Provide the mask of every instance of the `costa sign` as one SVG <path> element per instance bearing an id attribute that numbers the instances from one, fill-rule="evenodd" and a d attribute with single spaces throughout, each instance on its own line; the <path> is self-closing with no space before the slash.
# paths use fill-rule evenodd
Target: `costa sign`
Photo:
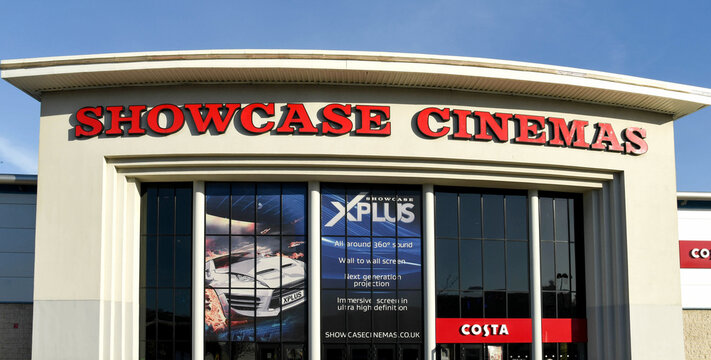
<path id="1" fill-rule="evenodd" d="M 530 343 L 532 339 L 532 320 L 528 318 L 521 319 L 509 318 L 437 318 L 436 323 L 436 342 L 441 343 Z M 542 335 L 542 342 L 551 343 L 587 342 L 587 323 L 585 319 L 573 319 L 569 318 L 553 319 L 541 319 Z"/>
<path id="2" fill-rule="evenodd" d="M 231 124 L 251 134 L 312 135 L 342 136 L 348 134 L 364 136 L 391 136 L 391 115 L 390 106 L 347 104 L 329 104 L 310 114 L 303 103 L 252 103 L 248 104 L 232 103 L 189 103 L 181 106 L 174 104 L 160 104 L 149 109 L 146 105 L 112 106 L 92 106 L 80 108 L 75 114 L 74 134 L 76 138 L 87 138 L 101 135 L 116 136 L 139 136 L 150 132 L 160 135 L 168 135 L 178 132 L 187 124 L 198 135 L 205 134 L 210 128 L 222 135 Z M 428 107 L 407 118 L 413 120 L 413 128 L 422 137 L 431 139 L 444 137 L 456 141 L 480 141 L 505 143 L 510 141 L 514 143 L 596 150 L 641 155 L 648 151 L 645 128 L 630 127 L 618 132 L 614 130 L 611 124 L 602 122 L 591 124 L 587 121 L 579 120 L 567 121 L 563 118 L 534 115 Z M 509 126 L 515 127 L 517 135 L 513 139 L 509 139 Z"/>
<path id="3" fill-rule="evenodd" d="M 680 251 L 680 262 L 681 268 L 711 268 L 711 241 L 679 241 Z"/>

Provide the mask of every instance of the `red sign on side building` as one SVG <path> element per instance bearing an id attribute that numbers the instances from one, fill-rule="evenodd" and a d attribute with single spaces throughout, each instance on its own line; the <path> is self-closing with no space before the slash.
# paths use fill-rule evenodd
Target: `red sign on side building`
<path id="1" fill-rule="evenodd" d="M 528 343 L 532 342 L 532 321 L 529 317 L 524 319 L 504 318 L 437 318 L 436 323 L 436 343 Z M 558 319 L 544 318 L 542 322 L 542 343 L 558 343 L 587 342 L 587 323 L 585 319 L 572 319 L 568 318 Z"/>
<path id="2" fill-rule="evenodd" d="M 679 241 L 680 255 L 680 260 L 681 268 L 711 268 L 711 241 Z"/>

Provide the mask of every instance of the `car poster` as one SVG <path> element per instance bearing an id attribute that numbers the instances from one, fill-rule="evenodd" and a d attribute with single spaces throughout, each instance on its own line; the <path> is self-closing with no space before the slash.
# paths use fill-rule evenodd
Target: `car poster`
<path id="1" fill-rule="evenodd" d="M 306 190 L 305 185 L 269 183 L 216 183 L 206 185 L 205 254 L 205 342 L 305 342 L 306 326 Z M 254 351 L 249 347 L 232 344 L 231 348 L 233 358 L 243 347 L 246 352 Z"/>

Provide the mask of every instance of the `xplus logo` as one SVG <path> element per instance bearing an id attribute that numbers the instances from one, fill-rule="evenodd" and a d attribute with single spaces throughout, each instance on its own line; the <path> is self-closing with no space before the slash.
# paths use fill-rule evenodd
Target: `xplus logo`
<path id="1" fill-rule="evenodd" d="M 367 192 L 361 192 L 344 205 L 336 201 L 330 202 L 338 212 L 334 217 L 325 224 L 326 227 L 332 227 L 346 215 L 348 221 L 361 222 L 364 215 L 372 214 L 372 222 L 389 222 L 393 223 L 399 221 L 406 223 L 412 223 L 415 219 L 415 215 L 413 211 L 414 205 L 411 198 L 400 198 L 396 196 L 379 196 L 375 198 L 370 197 Z M 393 216 L 391 207 L 392 201 L 396 202 L 395 216 Z M 350 211 L 355 209 L 355 215 Z"/>

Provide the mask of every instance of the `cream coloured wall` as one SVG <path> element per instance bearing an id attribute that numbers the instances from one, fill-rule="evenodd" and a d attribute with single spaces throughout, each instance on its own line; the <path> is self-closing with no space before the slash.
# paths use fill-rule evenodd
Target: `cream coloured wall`
<path id="1" fill-rule="evenodd" d="M 437 90 L 334 86 L 258 85 L 192 85 L 168 87 L 151 86 L 120 89 L 97 89 L 43 94 L 41 115 L 36 249 L 34 355 L 36 359 L 79 358 L 132 358 L 135 341 L 132 334 L 132 312 L 135 307 L 135 213 L 136 188 L 127 180 L 271 180 L 287 178 L 294 181 L 384 182 L 499 187 L 602 193 L 617 173 L 618 192 L 604 192 L 620 200 L 623 211 L 618 213 L 619 231 L 615 264 L 625 288 L 610 295 L 611 302 L 588 304 L 589 311 L 607 314 L 615 311 L 610 329 L 620 358 L 680 358 L 683 348 L 679 269 L 676 239 L 675 193 L 673 130 L 670 116 L 606 106 L 524 97 Z M 277 108 L 287 102 L 304 102 L 311 116 L 327 103 L 391 105 L 392 136 L 384 137 L 285 135 L 245 135 L 234 124 L 222 135 L 192 135 L 187 125 L 179 133 L 167 136 L 151 135 L 73 140 L 72 116 L 83 106 L 182 104 L 204 102 L 277 102 Z M 645 127 L 650 151 L 640 157 L 616 153 L 520 144 L 421 138 L 413 129 L 413 117 L 417 111 L 429 106 L 533 115 L 612 123 L 617 133 L 630 126 Z M 601 339 L 595 339 L 601 347 L 612 346 Z M 587 141 L 592 142 L 593 131 L 588 131 Z M 510 125 L 510 138 L 516 137 Z M 590 287 L 595 279 L 587 279 Z"/>

